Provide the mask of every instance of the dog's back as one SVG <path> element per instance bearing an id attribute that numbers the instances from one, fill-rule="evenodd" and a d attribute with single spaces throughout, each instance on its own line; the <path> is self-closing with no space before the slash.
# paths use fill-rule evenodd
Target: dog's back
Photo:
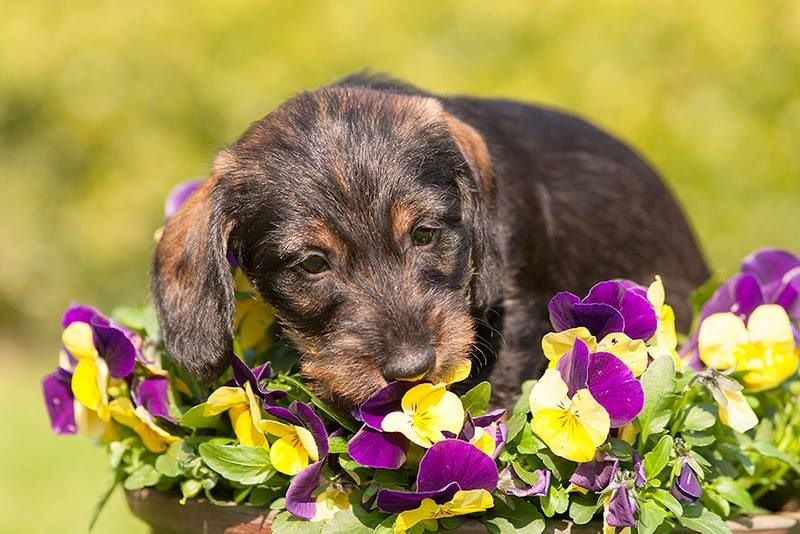
<path id="1" fill-rule="evenodd" d="M 348 86 L 361 86 L 390 92 L 431 96 L 440 100 L 446 110 L 479 131 L 489 149 L 495 194 L 493 229 L 500 249 L 501 262 L 497 276 L 502 278 L 502 298 L 492 310 L 485 310 L 487 323 L 480 331 L 484 344 L 501 351 L 490 377 L 498 392 L 497 402 L 507 402 L 522 380 L 536 376 L 545 364 L 539 350 L 540 337 L 548 331 L 547 302 L 555 292 L 566 289 L 582 295 L 597 281 L 624 277 L 647 285 L 658 273 L 665 281 L 669 302 L 675 307 L 679 329 L 686 331 L 691 321 L 688 293 L 710 275 L 690 227 L 672 194 L 655 171 L 630 147 L 578 117 L 557 110 L 508 100 L 433 95 L 406 84 L 386 78 L 356 75 L 339 83 Z"/>

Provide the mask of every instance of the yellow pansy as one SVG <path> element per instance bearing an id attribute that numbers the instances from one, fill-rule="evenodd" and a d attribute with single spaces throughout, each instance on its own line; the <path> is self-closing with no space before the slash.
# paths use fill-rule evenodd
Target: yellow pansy
<path id="1" fill-rule="evenodd" d="M 270 420 L 262 420 L 259 426 L 263 431 L 279 438 L 277 441 L 273 442 L 270 448 L 270 461 L 277 471 L 291 476 L 295 475 L 307 467 L 309 463 L 319 461 L 319 451 L 313 436 L 310 431 L 301 426 Z"/>
<path id="2" fill-rule="evenodd" d="M 397 432 L 402 434 L 414 443 L 428 449 L 433 444 L 444 439 L 443 430 L 456 434 L 462 429 L 464 418 L 464 411 L 460 398 L 455 394 L 446 390 L 446 384 L 442 383 L 438 384 L 423 383 L 411 388 L 403 397 L 401 401 L 402 411 L 391 412 L 384 417 L 382 424 L 382 430 L 386 432 Z"/>
<path id="3" fill-rule="evenodd" d="M 480 427 L 475 427 L 473 437 L 468 441 L 489 456 L 493 457 L 497 448 L 497 443 L 494 436 Z"/>
<path id="4" fill-rule="evenodd" d="M 626 334 L 619 332 L 608 334 L 598 343 L 596 337 L 592 335 L 586 327 L 577 327 L 558 332 L 552 332 L 545 335 L 542 340 L 542 347 L 544 354 L 550 361 L 549 368 L 556 368 L 559 359 L 573 347 L 576 339 L 580 339 L 588 346 L 590 353 L 599 352 L 607 352 L 613 354 L 627 365 L 636 376 L 640 376 L 647 367 L 648 359 L 647 345 L 643 341 L 629 338 Z"/>
<path id="5" fill-rule="evenodd" d="M 144 407 L 140 406 L 134 408 L 133 404 L 129 398 L 119 398 L 112 400 L 109 406 L 111 415 L 116 422 L 133 430 L 141 439 L 146 448 L 150 451 L 156 453 L 164 452 L 168 448 L 169 444 L 179 440 L 180 438 L 173 436 L 155 424 L 154 420 Z"/>
<path id="6" fill-rule="evenodd" d="M 108 369 L 105 361 L 99 355 L 94 345 L 93 330 L 89 324 L 82 322 L 73 322 L 66 327 L 62 334 L 62 344 L 77 361 L 73 373 L 71 381 L 71 388 L 75 397 L 85 408 L 94 412 L 101 421 L 106 422 L 110 420 L 107 389 L 108 383 Z"/>
<path id="7" fill-rule="evenodd" d="M 260 407 L 254 395 L 249 382 L 245 382 L 244 387 L 238 387 L 224 386 L 219 388 L 212 393 L 204 405 L 203 413 L 204 417 L 211 417 L 227 411 L 235 434 L 240 443 L 244 445 L 268 448 L 269 444 L 263 432 L 259 426 L 262 420 Z"/>
<path id="8" fill-rule="evenodd" d="M 795 344 L 791 323 L 786 312 L 781 306 L 769 304 L 760 306 L 753 311 L 746 326 L 743 320 L 733 313 L 721 313 L 710 315 L 701 323 L 698 338 L 698 347 L 700 358 L 708 367 L 721 371 L 732 370 L 747 372 L 741 377 L 746 390 L 759 391 L 775 387 L 796 373 L 800 360 L 798 348 Z"/>
<path id="9" fill-rule="evenodd" d="M 568 387 L 557 369 L 547 369 L 544 375 L 533 387 L 530 394 L 530 404 L 532 415 L 531 427 L 535 434 L 540 437 L 555 454 L 574 462 L 587 462 L 593 460 L 597 448 L 606 440 L 610 427 L 610 418 L 608 413 L 592 396 L 588 389 L 580 389 L 570 398 L 568 394 Z"/>
<path id="10" fill-rule="evenodd" d="M 234 318 L 234 330 L 237 334 L 237 340 L 242 350 L 253 350 L 257 352 L 262 352 L 267 349 L 271 342 L 268 332 L 270 326 L 274 320 L 274 309 L 258 295 L 241 269 L 237 268 L 234 273 L 234 280 L 237 297 Z"/>
<path id="11" fill-rule="evenodd" d="M 661 277 L 657 275 L 647 290 L 647 298 L 653 306 L 658 321 L 656 332 L 646 343 L 648 352 L 653 359 L 665 355 L 670 355 L 674 360 L 677 372 L 683 372 L 683 363 L 677 352 L 677 334 L 675 324 L 675 316 L 673 308 L 665 303 L 665 291 Z"/>
<path id="12" fill-rule="evenodd" d="M 493 507 L 493 499 L 490 492 L 484 489 L 457 491 L 451 500 L 440 505 L 430 498 L 423 499 L 421 504 L 418 508 L 402 512 L 398 516 L 395 523 L 394 532 L 399 533 L 405 532 L 421 522 L 438 519 L 481 512 Z"/>

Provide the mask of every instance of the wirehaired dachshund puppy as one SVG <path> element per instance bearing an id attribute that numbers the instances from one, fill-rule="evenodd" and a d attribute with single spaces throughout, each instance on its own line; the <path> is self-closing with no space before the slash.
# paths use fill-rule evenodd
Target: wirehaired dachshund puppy
<path id="1" fill-rule="evenodd" d="M 655 171 L 624 143 L 573 115 L 515 101 L 436 95 L 391 79 L 359 74 L 318 90 L 300 93 L 251 126 L 239 140 L 216 155 L 211 176 L 166 225 L 156 251 L 152 275 L 152 293 L 168 352 L 193 374 L 207 382 L 222 373 L 232 357 L 233 286 L 226 252 L 232 252 L 259 293 L 274 306 L 283 331 L 302 353 L 301 369 L 316 394 L 343 409 L 354 406 L 391 380 L 424 378 L 436 381 L 469 357 L 473 360 L 472 382 L 488 378 L 494 385 L 496 404 L 509 404 L 523 381 L 540 374 L 546 365 L 539 344 L 548 327 L 547 300 L 561 289 L 583 294 L 598 280 L 623 277 L 647 284 L 657 272 L 665 279 L 681 328 L 690 320 L 686 299 L 691 289 L 705 280 L 709 272 L 682 211 Z"/>

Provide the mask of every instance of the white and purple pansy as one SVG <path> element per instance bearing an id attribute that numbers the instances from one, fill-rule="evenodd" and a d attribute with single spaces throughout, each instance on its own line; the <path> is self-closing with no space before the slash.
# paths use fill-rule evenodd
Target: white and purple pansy
<path id="1" fill-rule="evenodd" d="M 451 516 L 462 515 L 483 511 L 493 506 L 492 492 L 498 487 L 499 475 L 494 460 L 469 442 L 453 439 L 447 439 L 431 446 L 421 459 L 417 476 L 415 491 L 403 491 L 383 489 L 378 492 L 376 502 L 378 508 L 384 512 L 398 514 L 395 526 L 395 532 L 404 532 L 418 523 Z"/>

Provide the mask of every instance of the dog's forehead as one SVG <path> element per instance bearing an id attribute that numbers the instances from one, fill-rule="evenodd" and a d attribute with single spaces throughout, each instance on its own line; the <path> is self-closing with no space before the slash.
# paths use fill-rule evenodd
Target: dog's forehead
<path id="1" fill-rule="evenodd" d="M 443 205 L 451 201 L 453 196 L 449 171 L 461 161 L 459 152 L 448 132 L 440 102 L 432 98 L 390 94 L 369 90 L 346 88 L 332 88 L 298 95 L 256 124 L 229 151 L 228 167 L 236 167 L 240 176 L 254 181 L 258 194 L 268 198 L 290 225 L 293 220 L 334 220 L 361 226 L 384 218 L 388 210 L 397 211 L 398 207 Z"/>

